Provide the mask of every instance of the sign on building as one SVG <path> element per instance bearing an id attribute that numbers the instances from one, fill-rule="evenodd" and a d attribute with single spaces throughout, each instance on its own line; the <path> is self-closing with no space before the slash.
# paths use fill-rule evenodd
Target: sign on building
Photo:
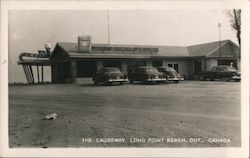
<path id="1" fill-rule="evenodd" d="M 91 43 L 92 39 L 90 35 L 86 35 L 88 36 L 78 36 L 78 44 L 79 52 L 82 53 L 90 52 L 91 50 Z"/>

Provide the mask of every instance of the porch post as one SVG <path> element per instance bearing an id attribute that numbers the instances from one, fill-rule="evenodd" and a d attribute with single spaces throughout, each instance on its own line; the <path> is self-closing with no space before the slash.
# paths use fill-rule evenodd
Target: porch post
<path id="1" fill-rule="evenodd" d="M 96 66 L 97 70 L 100 70 L 98 69 L 103 68 L 103 61 L 97 61 L 96 63 L 97 65 Z"/>
<path id="2" fill-rule="evenodd" d="M 72 83 L 76 83 L 77 73 L 77 66 L 76 61 L 71 61 L 71 79 Z"/>
<path id="3" fill-rule="evenodd" d="M 129 73 L 127 71 L 127 61 L 122 61 L 121 64 L 121 71 L 125 73 Z"/>

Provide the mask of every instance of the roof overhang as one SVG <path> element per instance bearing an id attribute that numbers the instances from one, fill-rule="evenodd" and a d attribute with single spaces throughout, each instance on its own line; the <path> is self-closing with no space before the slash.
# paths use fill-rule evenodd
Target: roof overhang
<path id="1" fill-rule="evenodd" d="M 36 60 L 24 59 L 26 60 L 22 60 L 18 61 L 18 64 L 21 65 L 26 65 L 41 66 L 48 66 L 52 65 L 53 61 L 51 60 Z"/>
<path id="2" fill-rule="evenodd" d="M 96 53 L 75 53 L 69 52 L 70 58 L 73 59 L 105 59 L 113 59 L 111 58 L 120 59 L 147 59 L 164 58 L 192 58 L 189 56 L 169 56 L 155 55 L 139 54 L 110 54 L 104 53 L 106 54 Z"/>

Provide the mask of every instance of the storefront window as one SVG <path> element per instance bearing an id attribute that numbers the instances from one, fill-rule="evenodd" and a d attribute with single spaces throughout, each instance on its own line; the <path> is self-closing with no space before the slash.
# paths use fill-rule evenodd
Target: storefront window
<path id="1" fill-rule="evenodd" d="M 178 73 L 179 71 L 179 64 L 175 64 L 169 63 L 168 66 L 169 67 L 174 68 Z"/>
<path id="2" fill-rule="evenodd" d="M 216 64 L 221 65 L 226 65 L 231 66 L 237 69 L 237 61 L 235 60 L 218 60 L 218 63 Z"/>
<path id="3" fill-rule="evenodd" d="M 162 65 L 162 61 L 153 61 L 153 67 L 161 67 Z"/>
<path id="4" fill-rule="evenodd" d="M 120 69 L 121 69 L 121 61 L 109 60 L 104 60 L 103 63 L 103 67 L 116 67 Z"/>
<path id="5" fill-rule="evenodd" d="M 179 64 L 174 64 L 174 68 L 177 72 L 178 74 L 179 70 Z"/>

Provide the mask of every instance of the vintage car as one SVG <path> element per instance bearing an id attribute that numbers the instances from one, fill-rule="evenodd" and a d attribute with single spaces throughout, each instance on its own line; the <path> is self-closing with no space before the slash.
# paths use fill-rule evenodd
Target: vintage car
<path id="1" fill-rule="evenodd" d="M 119 68 L 115 67 L 104 67 L 100 69 L 94 74 L 92 80 L 93 78 L 94 84 L 98 84 L 100 82 L 104 83 L 106 85 L 110 85 L 115 82 L 117 82 L 121 84 L 122 85 L 123 83 L 128 81 L 127 75 L 126 73 L 122 73 Z"/>
<path id="2" fill-rule="evenodd" d="M 240 81 L 241 79 L 241 75 L 239 71 L 233 67 L 225 65 L 218 65 L 220 66 L 216 66 L 212 67 L 209 71 L 203 71 L 198 74 L 199 79 L 202 80 L 209 80 L 214 81 L 216 79 L 220 79 L 228 81 L 232 80 L 236 81 Z"/>
<path id="3" fill-rule="evenodd" d="M 157 67 L 158 71 L 164 73 L 166 77 L 166 80 L 169 81 L 175 81 L 173 82 L 178 83 L 179 81 L 183 81 L 184 79 L 184 77 L 182 75 L 178 74 L 174 68 L 168 67 Z"/>
<path id="4" fill-rule="evenodd" d="M 129 76 L 129 80 L 131 84 L 132 83 L 135 81 L 140 81 L 144 83 L 155 82 L 162 82 L 166 81 L 166 79 L 163 73 L 161 73 L 154 67 L 146 66 L 142 66 L 144 67 L 139 67 L 135 69 L 131 72 L 130 72 L 128 76 Z"/>

